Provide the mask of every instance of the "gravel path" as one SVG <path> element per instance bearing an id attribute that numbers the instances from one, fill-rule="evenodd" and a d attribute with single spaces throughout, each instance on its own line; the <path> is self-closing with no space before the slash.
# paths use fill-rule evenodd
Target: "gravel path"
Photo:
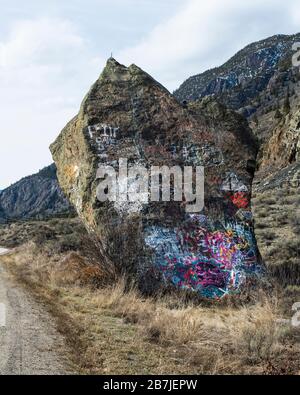
<path id="1" fill-rule="evenodd" d="M 14 283 L 0 262 L 0 374 L 21 375 L 29 375 L 72 374 L 70 364 L 66 356 L 68 353 L 65 345 L 63 336 L 58 333 L 56 329 L 54 319 L 45 310 L 42 305 L 36 302 L 31 295 Z M 0 248 L 0 255 L 7 254 L 8 250 Z"/>

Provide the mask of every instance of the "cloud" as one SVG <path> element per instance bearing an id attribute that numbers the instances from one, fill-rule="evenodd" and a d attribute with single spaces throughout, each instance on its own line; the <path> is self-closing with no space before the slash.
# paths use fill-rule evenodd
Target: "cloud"
<path id="1" fill-rule="evenodd" d="M 94 56 L 89 48 L 89 44 L 68 20 L 60 19 L 42 18 L 33 20 L 26 20 L 14 24 L 9 35 L 5 41 L 0 42 L 0 84 L 1 132 L 0 161 L 1 171 L 0 188 L 21 177 L 50 163 L 51 159 L 48 147 L 68 120 L 75 115 L 82 98 L 104 64 L 104 59 Z"/>
<path id="2" fill-rule="evenodd" d="M 66 47 L 70 49 L 77 49 L 83 46 L 84 40 L 74 31 L 73 27 L 68 21 L 60 20 L 51 20 L 43 18 L 35 21 L 23 21 L 15 24 L 7 42 L 1 46 L 1 51 L 0 62 L 2 67 L 18 67 L 35 62 L 52 62 L 56 60 L 58 55 L 61 56 Z"/>
<path id="3" fill-rule="evenodd" d="M 294 33 L 299 30 L 300 22 L 299 0 L 211 0 L 207 2 L 199 0 L 78 0 L 67 3 L 56 0 L 49 2 L 29 1 L 11 0 L 1 9 L 0 72 L 1 141 L 0 148 L 0 189 L 23 176 L 27 175 L 52 162 L 48 147 L 68 120 L 76 114 L 81 100 L 104 66 L 106 58 L 112 50 L 116 59 L 125 64 L 134 63 L 142 67 L 170 90 L 176 89 L 187 77 L 221 64 L 237 51 L 249 43 L 277 33 Z"/>
<path id="4" fill-rule="evenodd" d="M 277 33 L 293 33 L 299 30 L 299 15 L 297 0 L 288 0 L 284 2 L 277 0 L 247 0 L 243 1 L 235 0 L 211 0 L 207 2 L 196 0 L 184 1 L 184 6 L 174 15 L 156 27 L 134 47 L 124 49 L 117 55 L 124 64 L 136 63 L 151 73 L 170 89 L 175 89 L 185 79 L 191 75 L 220 64 L 226 60 L 238 50 L 249 43 Z"/>

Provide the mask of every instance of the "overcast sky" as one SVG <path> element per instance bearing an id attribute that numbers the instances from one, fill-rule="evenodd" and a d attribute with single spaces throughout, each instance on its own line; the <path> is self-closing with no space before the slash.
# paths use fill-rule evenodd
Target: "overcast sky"
<path id="1" fill-rule="evenodd" d="M 151 74 L 171 91 L 178 87 L 186 78 L 222 63 L 247 44 L 279 33 L 292 34 L 300 31 L 300 13 L 299 0 L 135 0 L 0 0 L 0 113 L 1 117 L 0 164 L 0 190 L 23 177 L 33 173 L 52 162 L 48 147 L 66 123 L 77 113 L 82 99 L 90 86 L 97 78 L 111 52 L 118 61 L 127 65 L 135 63 Z"/>

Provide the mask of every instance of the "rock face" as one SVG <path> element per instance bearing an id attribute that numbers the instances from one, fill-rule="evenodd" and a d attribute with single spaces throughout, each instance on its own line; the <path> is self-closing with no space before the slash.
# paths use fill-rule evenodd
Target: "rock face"
<path id="1" fill-rule="evenodd" d="M 26 177 L 1 192 L 0 193 L 0 222 L 4 223 L 8 221 L 32 219 L 42 219 L 70 213 L 72 209 L 69 203 L 64 196 L 58 184 L 56 173 L 56 166 L 53 164 L 45 168 L 38 173 L 34 175 Z"/>
<path id="2" fill-rule="evenodd" d="M 78 115 L 68 123 L 51 147 L 53 157 L 58 169 L 58 179 L 63 190 L 73 204 L 88 230 L 97 236 L 104 261 L 108 264 L 112 263 L 125 272 L 133 276 L 143 291 L 152 293 L 159 287 L 172 285 L 181 289 L 189 289 L 207 297 L 221 297 L 229 293 L 238 291 L 250 279 L 256 278 L 261 271 L 253 231 L 250 203 L 251 187 L 257 150 L 255 141 L 248 126 L 239 116 L 210 100 L 205 100 L 183 108 L 168 91 L 135 65 L 126 68 L 110 58 L 104 70 L 83 101 Z M 100 202 L 97 198 L 97 189 L 101 180 L 97 179 L 98 165 L 106 165 L 118 171 L 121 158 L 127 159 L 129 170 L 138 165 L 150 170 L 152 166 L 166 167 L 205 166 L 205 206 L 201 212 L 189 213 L 187 201 L 160 202 L 148 200 L 150 192 L 146 192 L 147 198 L 132 202 L 126 201 L 112 201 Z M 128 177 L 129 188 L 136 188 L 137 178 Z M 170 183 L 174 189 L 174 180 Z"/>
<path id="3" fill-rule="evenodd" d="M 300 162 L 300 109 L 293 112 L 288 113 L 286 117 L 282 117 L 279 123 L 275 128 L 269 141 L 265 143 L 263 151 L 261 155 L 262 159 L 260 169 L 265 169 L 267 166 L 276 170 L 286 167 L 295 162 Z"/>

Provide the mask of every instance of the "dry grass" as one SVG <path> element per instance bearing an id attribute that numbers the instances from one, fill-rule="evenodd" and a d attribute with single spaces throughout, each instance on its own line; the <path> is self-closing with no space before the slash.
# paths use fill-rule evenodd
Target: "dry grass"
<path id="1" fill-rule="evenodd" d="M 281 285 L 286 286 L 293 285 L 300 286 L 300 248 L 299 225 L 300 212 L 299 197 L 299 188 L 288 188 L 282 189 L 278 188 L 262 193 L 257 192 L 253 200 L 253 204 L 256 222 L 255 225 L 255 230 L 259 248 L 269 272 Z"/>
<path id="2" fill-rule="evenodd" d="M 52 313 L 57 317 L 59 328 L 67 338 L 75 361 L 81 373 L 114 374 L 241 374 L 290 374 L 299 372 L 299 344 L 294 341 L 297 335 L 288 328 L 277 323 L 281 316 L 278 298 L 268 296 L 262 292 L 257 294 L 255 303 L 234 306 L 230 303 L 206 305 L 170 295 L 153 298 L 143 298 L 134 287 L 129 290 L 125 280 L 121 278 L 108 284 L 106 275 L 99 265 L 95 265 L 79 252 L 70 252 L 50 255 L 34 243 L 29 243 L 15 250 L 15 254 L 1 258 L 20 281 L 29 286 L 36 296 L 46 301 Z"/>

